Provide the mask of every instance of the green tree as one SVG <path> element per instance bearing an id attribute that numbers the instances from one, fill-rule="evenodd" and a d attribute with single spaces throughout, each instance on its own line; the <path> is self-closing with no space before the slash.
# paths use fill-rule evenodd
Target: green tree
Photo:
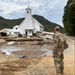
<path id="1" fill-rule="evenodd" d="M 71 36 L 75 36 L 75 0 L 68 0 L 67 5 L 65 7 L 64 11 L 63 22 L 65 29 L 66 34 Z"/>

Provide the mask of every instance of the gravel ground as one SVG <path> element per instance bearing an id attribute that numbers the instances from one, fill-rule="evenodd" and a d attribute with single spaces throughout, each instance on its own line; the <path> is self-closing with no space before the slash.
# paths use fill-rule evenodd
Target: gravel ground
<path id="1" fill-rule="evenodd" d="M 3 55 L 0 51 L 0 75 L 56 75 L 54 63 L 53 59 L 52 54 L 47 54 L 46 56 L 33 58 L 20 58 L 13 56 L 8 56 L 4 54 Z M 74 66 L 75 66 L 74 63 L 74 57 L 75 53 L 74 55 L 75 44 L 75 40 L 68 37 L 67 38 L 67 43 L 69 44 L 69 48 L 67 48 L 64 52 L 64 75 L 75 75 Z"/>

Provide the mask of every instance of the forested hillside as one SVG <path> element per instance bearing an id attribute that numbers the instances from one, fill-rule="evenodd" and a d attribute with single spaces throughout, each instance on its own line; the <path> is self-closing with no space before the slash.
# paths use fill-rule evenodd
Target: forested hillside
<path id="1" fill-rule="evenodd" d="M 46 32 L 47 31 L 53 31 L 55 26 L 60 26 L 62 32 L 64 32 L 63 27 L 62 27 L 59 25 L 55 23 L 49 21 L 42 16 L 37 15 L 33 15 L 34 18 L 37 19 L 44 27 Z M 19 25 L 24 19 L 25 18 L 15 19 L 11 20 L 5 19 L 2 17 L 0 17 L 0 29 L 7 28 L 11 28 L 16 25 Z"/>

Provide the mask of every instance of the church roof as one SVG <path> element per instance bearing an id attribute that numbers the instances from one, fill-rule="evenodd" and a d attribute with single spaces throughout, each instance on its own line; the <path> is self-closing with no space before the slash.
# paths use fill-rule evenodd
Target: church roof
<path id="1" fill-rule="evenodd" d="M 31 10 L 31 8 L 27 7 L 26 10 Z"/>
<path id="2" fill-rule="evenodd" d="M 40 26 L 44 28 L 42 24 L 41 26 L 41 22 L 40 24 L 36 19 L 32 17 L 33 21 L 35 22 Z"/>

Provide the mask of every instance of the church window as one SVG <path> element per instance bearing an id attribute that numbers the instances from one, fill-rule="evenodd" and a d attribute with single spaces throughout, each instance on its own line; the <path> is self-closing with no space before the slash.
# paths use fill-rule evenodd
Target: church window
<path id="1" fill-rule="evenodd" d="M 29 13 L 29 11 L 26 12 Z"/>
<path id="2" fill-rule="evenodd" d="M 16 30 L 18 29 L 17 27 Z"/>

